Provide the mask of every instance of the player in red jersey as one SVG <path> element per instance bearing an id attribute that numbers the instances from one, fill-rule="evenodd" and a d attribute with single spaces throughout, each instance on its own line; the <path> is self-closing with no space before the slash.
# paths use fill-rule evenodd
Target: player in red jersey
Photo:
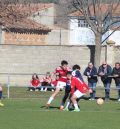
<path id="1" fill-rule="evenodd" d="M 71 91 L 72 95 L 71 100 L 74 105 L 75 109 L 73 110 L 77 112 L 81 110 L 79 108 L 76 100 L 79 98 L 80 98 L 87 93 L 87 90 L 90 94 L 92 91 L 84 82 L 79 79 L 75 77 L 73 77 L 71 72 L 68 72 L 67 75 L 67 79 L 70 80 L 71 87 Z"/>
<path id="2" fill-rule="evenodd" d="M 67 79 L 66 75 L 69 70 L 70 72 L 70 68 L 68 68 L 68 62 L 64 60 L 62 61 L 61 62 L 61 66 L 60 66 L 57 68 L 56 69 L 54 73 L 54 74 L 58 73 L 60 77 L 59 78 L 57 83 L 56 88 L 54 92 L 49 99 L 47 103 L 47 107 L 49 107 L 51 103 L 54 99 L 55 97 L 60 91 L 62 89 L 66 86 Z"/>
<path id="3" fill-rule="evenodd" d="M 30 87 L 27 89 L 31 91 L 36 90 L 36 91 L 39 90 L 40 83 L 39 78 L 37 74 L 33 74 L 32 76 L 32 80 L 30 82 Z"/>

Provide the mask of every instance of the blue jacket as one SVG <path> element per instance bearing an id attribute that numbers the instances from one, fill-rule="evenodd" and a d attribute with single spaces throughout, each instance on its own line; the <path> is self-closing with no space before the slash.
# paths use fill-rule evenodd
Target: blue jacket
<path id="1" fill-rule="evenodd" d="M 93 66 L 93 68 L 91 70 L 88 66 L 85 70 L 84 73 L 84 75 L 88 77 L 88 82 L 92 83 L 96 83 L 98 81 L 97 76 L 97 68 Z M 87 73 L 89 73 L 89 77 L 88 74 Z"/>
<path id="2" fill-rule="evenodd" d="M 99 67 L 98 74 L 101 78 L 102 82 L 106 84 L 107 83 L 111 83 L 112 79 L 113 78 L 109 77 L 112 73 L 112 69 L 110 65 L 107 65 L 106 73 L 103 66 L 102 65 Z M 102 72 L 106 75 L 100 76 L 100 75 L 101 71 Z"/>

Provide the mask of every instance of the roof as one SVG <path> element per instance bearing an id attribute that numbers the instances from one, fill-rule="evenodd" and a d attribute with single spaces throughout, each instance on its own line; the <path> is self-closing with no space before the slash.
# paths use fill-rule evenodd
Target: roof
<path id="1" fill-rule="evenodd" d="M 52 30 L 50 28 L 46 26 L 41 24 L 29 19 L 28 17 L 35 12 L 49 8 L 54 6 L 55 5 L 51 3 L 49 4 L 45 4 L 42 3 L 38 4 L 30 4 L 24 5 L 20 4 L 14 5 L 9 5 L 5 11 L 4 12 L 0 12 L 0 15 L 4 16 L 0 19 L 0 23 L 1 23 L 7 28 L 13 28 L 22 29 L 37 30 L 45 30 L 43 31 L 47 30 L 46 31 Z"/>
<path id="2" fill-rule="evenodd" d="M 99 13 L 105 13 L 108 9 L 110 7 L 109 4 L 101 4 L 100 6 L 101 12 Z M 114 17 L 115 16 L 120 16 L 120 3 L 114 11 L 112 11 Z M 77 11 L 72 12 L 69 16 L 74 17 L 83 16 L 83 15 L 79 10 Z M 90 6 L 90 10 L 91 16 L 94 16 L 94 11 L 93 6 Z M 114 9 L 116 6 L 116 4 L 114 4 L 113 7 Z M 97 7 L 96 8 L 97 10 Z"/>

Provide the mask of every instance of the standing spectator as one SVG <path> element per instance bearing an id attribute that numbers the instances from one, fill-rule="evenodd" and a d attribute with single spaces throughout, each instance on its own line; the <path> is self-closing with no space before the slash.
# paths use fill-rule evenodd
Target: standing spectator
<path id="1" fill-rule="evenodd" d="M 1 102 L 2 96 L 2 86 L 0 84 L 0 106 L 4 106 L 5 105 Z"/>
<path id="2" fill-rule="evenodd" d="M 51 86 L 51 83 L 52 81 L 50 72 L 47 72 L 45 77 L 42 77 L 44 78 L 40 81 L 42 86 L 41 91 L 45 91 L 46 92 L 48 88 L 46 87 Z"/>
<path id="3" fill-rule="evenodd" d="M 31 91 L 38 91 L 40 87 L 40 83 L 38 75 L 36 73 L 32 75 L 32 80 L 30 82 L 30 87 L 28 87 L 28 90 Z"/>
<path id="4" fill-rule="evenodd" d="M 114 77 L 115 83 L 118 90 L 118 100 L 120 103 L 120 63 L 118 61 L 116 64 L 115 62 L 115 67 L 113 68 L 113 72 L 112 73 Z"/>
<path id="5" fill-rule="evenodd" d="M 95 100 L 96 94 L 96 85 L 98 80 L 97 77 L 97 68 L 92 64 L 94 63 L 90 62 L 89 61 L 88 66 L 85 70 L 84 73 L 85 77 L 86 75 L 88 79 L 88 85 L 92 90 L 94 92 L 90 93 L 90 99 L 88 100 Z"/>
<path id="6" fill-rule="evenodd" d="M 105 100 L 109 100 L 110 98 L 110 87 L 112 78 L 110 76 L 112 73 L 112 69 L 110 65 L 109 65 L 105 62 L 104 61 L 100 67 L 99 66 L 98 75 L 100 76 L 105 88 Z"/>

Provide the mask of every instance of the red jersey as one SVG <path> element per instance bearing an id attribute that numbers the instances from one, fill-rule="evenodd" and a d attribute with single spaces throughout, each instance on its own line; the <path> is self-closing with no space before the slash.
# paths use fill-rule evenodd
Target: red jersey
<path id="1" fill-rule="evenodd" d="M 39 86 L 40 82 L 39 79 L 35 79 L 31 80 L 31 82 L 32 86 L 36 87 Z"/>
<path id="2" fill-rule="evenodd" d="M 72 77 L 71 81 L 70 85 L 71 83 L 71 90 L 72 94 L 76 91 L 74 90 L 78 90 L 82 93 L 86 93 L 86 91 L 90 89 L 86 84 L 79 79 L 75 77 Z"/>
<path id="3" fill-rule="evenodd" d="M 62 67 L 63 66 L 58 66 L 60 67 L 56 68 L 55 73 L 57 73 L 61 76 L 60 77 L 58 81 L 67 82 L 67 80 L 66 75 L 68 71 L 72 71 L 71 70 L 68 66 L 65 71 Z"/>

